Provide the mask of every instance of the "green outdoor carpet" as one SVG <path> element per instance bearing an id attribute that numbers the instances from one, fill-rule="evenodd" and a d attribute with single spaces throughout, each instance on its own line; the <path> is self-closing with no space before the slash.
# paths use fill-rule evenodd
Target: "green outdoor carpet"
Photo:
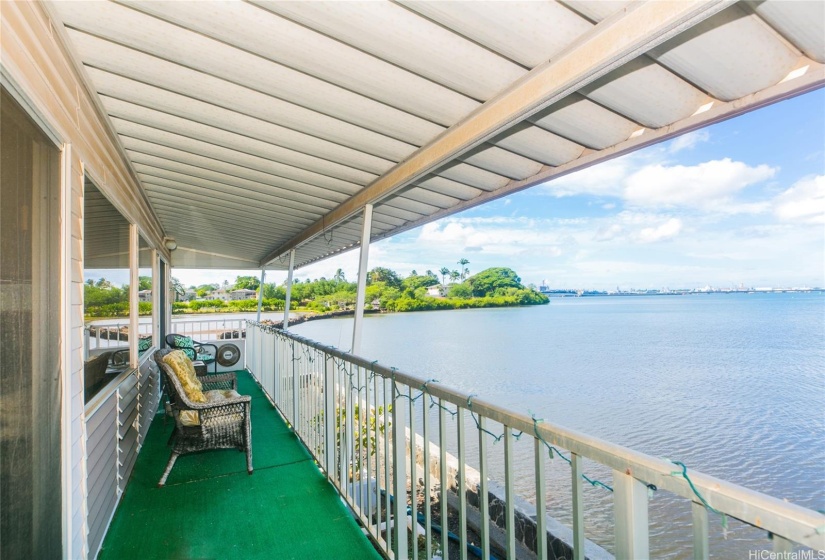
<path id="1" fill-rule="evenodd" d="M 99 557 L 103 559 L 229 559 L 233 558 L 322 559 L 364 559 L 380 557 L 312 460 L 308 452 L 285 424 L 246 371 L 237 372 L 240 393 L 252 395 L 253 475 L 247 475 L 244 454 L 235 450 L 223 450 L 183 456 L 178 459 L 163 489 L 156 486 L 169 457 L 168 438 L 172 430 L 171 418 L 164 426 L 163 415 L 157 416 L 150 428 L 128 485 L 104 541 Z"/>

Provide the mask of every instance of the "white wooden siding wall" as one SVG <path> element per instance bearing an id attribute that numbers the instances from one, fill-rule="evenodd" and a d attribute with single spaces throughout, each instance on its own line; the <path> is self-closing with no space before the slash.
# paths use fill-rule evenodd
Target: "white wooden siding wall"
<path id="1" fill-rule="evenodd" d="M 161 394 L 160 389 L 160 375 L 156 364 L 153 359 L 148 359 L 142 366 L 139 371 L 138 377 L 139 383 L 139 437 L 138 441 L 140 446 L 145 439 L 149 426 L 158 408 Z"/>
<path id="2" fill-rule="evenodd" d="M 89 417 L 86 424 L 86 447 L 88 454 L 86 461 L 87 469 L 87 516 L 89 557 L 94 558 L 98 551 L 113 511 L 116 506 L 118 497 L 118 476 L 116 448 L 117 444 L 117 423 L 118 395 L 114 391 Z"/>
<path id="3" fill-rule="evenodd" d="M 139 370 L 125 376 L 104 400 L 89 416 L 86 423 L 87 435 L 85 443 L 88 450 L 87 464 L 88 482 L 87 512 L 88 518 L 88 557 L 94 559 L 97 555 L 120 498 L 126 487 L 143 441 L 157 409 L 160 398 L 159 372 L 151 356 L 144 356 Z"/>
<path id="4" fill-rule="evenodd" d="M 138 393 L 139 389 L 137 375 L 130 375 L 118 388 L 118 407 L 117 424 L 118 440 L 117 451 L 118 473 L 118 497 L 124 490 L 138 451 Z"/>
<path id="5" fill-rule="evenodd" d="M 91 176 L 98 187 L 130 222 L 139 225 L 148 242 L 168 260 L 169 252 L 162 245 L 163 231 L 152 211 L 139 193 L 135 179 L 114 142 L 102 117 L 60 40 L 63 27 L 54 25 L 44 6 L 34 2 L 4 2 L 0 24 L 0 57 L 3 73 L 32 110 L 32 117 L 47 128 L 50 136 L 71 147 L 70 189 L 66 194 L 71 205 L 69 264 L 63 269 L 70 278 L 67 295 L 70 299 L 67 321 L 68 340 L 61 340 L 61 346 L 68 344 L 68 363 L 63 378 L 67 385 L 64 436 L 70 447 L 66 463 L 70 472 L 63 480 L 72 487 L 64 489 L 68 537 L 64 556 L 72 559 L 94 557 L 115 506 L 117 495 L 117 434 L 115 393 L 86 419 L 83 395 L 83 194 L 84 172 Z M 146 379 L 148 396 L 158 400 L 149 374 Z"/>
<path id="6" fill-rule="evenodd" d="M 84 186 L 83 167 L 81 161 L 71 152 L 70 188 L 71 222 L 70 296 L 71 354 L 68 378 L 69 389 L 70 425 L 66 427 L 71 434 L 70 439 L 71 497 L 72 517 L 70 541 L 70 558 L 84 558 L 86 553 L 85 538 L 87 528 L 83 505 L 87 487 L 84 464 L 86 444 L 84 397 L 83 306 L 84 302 L 83 245 L 83 190 Z"/>

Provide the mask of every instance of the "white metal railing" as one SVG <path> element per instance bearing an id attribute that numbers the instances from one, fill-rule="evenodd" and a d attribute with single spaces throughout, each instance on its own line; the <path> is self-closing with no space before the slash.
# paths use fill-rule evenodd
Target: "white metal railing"
<path id="1" fill-rule="evenodd" d="M 434 503 L 442 519 L 449 519 L 448 492 L 455 494 L 461 557 L 467 557 L 468 499 L 473 494 L 482 521 L 477 525 L 482 558 L 491 558 L 491 533 L 497 528 L 490 518 L 488 451 L 490 438 L 503 439 L 504 549 L 507 558 L 516 558 L 516 537 L 513 450 L 518 433 L 533 440 L 535 495 L 535 534 L 545 535 L 547 517 L 545 463 L 551 449 L 571 463 L 572 526 L 572 558 L 583 559 L 585 550 L 583 485 L 603 483 L 587 478 L 582 471 L 583 460 L 592 461 L 612 471 L 612 486 L 602 485 L 612 492 L 614 507 L 615 554 L 619 558 L 635 559 L 649 557 L 648 499 L 650 490 L 664 491 L 692 505 L 693 558 L 709 558 L 708 510 L 759 528 L 762 540 L 772 534 L 774 552 L 789 552 L 796 543 L 818 550 L 825 549 L 825 515 L 695 471 L 684 471 L 678 465 L 506 409 L 434 382 L 428 381 L 254 321 L 247 321 L 246 364 L 365 528 L 390 558 L 432 558 L 435 552 L 446 559 L 448 543 L 446 530 L 438 538 L 430 511 Z M 424 534 L 422 548 L 411 546 L 406 523 L 393 524 L 393 519 L 409 519 L 420 519 Z M 478 441 L 478 483 L 469 481 L 466 448 L 470 437 Z M 533 539 L 532 548 L 542 560 L 555 553 L 548 550 L 548 538 Z M 448 435 L 458 458 L 451 473 L 448 452 Z M 767 545 L 769 541 L 742 544 L 748 550 Z"/>
<path id="2" fill-rule="evenodd" d="M 239 339 L 245 337 L 245 319 L 217 319 L 183 320 L 171 320 L 171 334 L 179 334 L 192 337 L 197 340 Z M 87 323 L 84 328 L 84 359 L 88 359 L 93 351 L 128 347 L 129 320 L 121 322 L 103 324 L 94 322 Z M 138 323 L 138 332 L 140 336 L 147 336 L 152 334 L 152 324 L 148 322 Z M 161 347 L 165 342 L 161 341 Z"/>
<path id="3" fill-rule="evenodd" d="M 87 353 L 91 350 L 115 348 L 128 346 L 128 342 L 129 320 L 124 321 L 111 324 L 100 324 L 92 322 L 85 325 L 84 330 L 85 343 L 84 348 Z M 151 323 L 139 323 L 138 331 L 140 335 L 150 335 L 152 326 Z"/>
<path id="4" fill-rule="evenodd" d="M 171 325 L 171 333 L 185 335 L 199 340 L 204 339 L 212 340 L 217 339 L 221 339 L 242 338 L 246 327 L 246 320 L 242 319 L 220 319 L 176 320 L 173 318 Z"/>

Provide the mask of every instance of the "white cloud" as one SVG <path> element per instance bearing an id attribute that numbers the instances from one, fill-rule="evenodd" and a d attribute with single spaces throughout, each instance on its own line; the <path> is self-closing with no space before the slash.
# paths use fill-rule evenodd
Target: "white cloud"
<path id="1" fill-rule="evenodd" d="M 425 244 L 436 250 L 459 254 L 466 252 L 481 253 L 489 255 L 521 255 L 532 253 L 554 256 L 562 255 L 562 249 L 558 247 L 558 239 L 551 233 L 549 224 L 539 221 L 521 218 L 495 217 L 497 218 L 450 218 L 423 226 L 417 240 L 420 244 Z"/>
<path id="2" fill-rule="evenodd" d="M 573 173 L 552 180 L 537 188 L 540 192 L 558 197 L 586 194 L 600 196 L 620 196 L 622 191 L 622 181 L 636 167 L 633 156 L 625 156 L 600 163 Z"/>
<path id="3" fill-rule="evenodd" d="M 766 209 L 767 205 L 737 204 L 733 197 L 748 186 L 764 181 L 774 176 L 777 169 L 764 164 L 755 167 L 727 158 L 703 163 L 693 166 L 655 164 L 643 167 L 626 178 L 623 196 L 629 204 L 642 207 L 667 207 L 684 206 L 725 213 L 757 212 Z"/>
<path id="4" fill-rule="evenodd" d="M 637 239 L 642 243 L 651 243 L 671 239 L 677 236 L 682 231 L 682 221 L 676 218 L 672 218 L 657 227 L 651 227 L 643 228 L 638 234 Z"/>
<path id="5" fill-rule="evenodd" d="M 776 197 L 775 202 L 774 212 L 778 219 L 787 222 L 816 223 L 825 223 L 825 175 L 820 175 L 813 177 L 807 177 L 797 182 L 793 186 Z"/>
<path id="6" fill-rule="evenodd" d="M 614 239 L 622 235 L 624 231 L 623 227 L 616 223 L 600 227 L 594 236 L 594 241 L 609 241 Z"/>
<path id="7" fill-rule="evenodd" d="M 593 237 L 593 241 L 602 242 L 617 240 L 637 244 L 646 244 L 673 239 L 681 233 L 683 226 L 682 219 L 650 213 L 623 211 L 615 216 L 600 220 L 601 223 Z"/>
<path id="8" fill-rule="evenodd" d="M 735 214 L 755 214 L 768 211 L 770 207 L 769 201 L 755 202 L 744 202 L 737 198 L 746 188 L 774 177 L 779 169 L 765 164 L 754 166 L 727 158 L 709 161 L 691 166 L 670 164 L 661 159 L 661 153 L 654 159 L 633 154 L 599 164 L 551 181 L 537 188 L 538 192 L 557 197 L 584 195 L 621 198 L 627 205 L 637 208 L 669 208 L 682 207 L 698 209 L 712 213 Z M 707 139 L 708 133 L 699 130 L 678 145 L 677 149 L 685 149 Z M 603 207 L 610 210 L 615 203 L 606 202 Z"/>
<path id="9" fill-rule="evenodd" d="M 668 147 L 668 152 L 673 154 L 686 149 L 691 149 L 700 143 L 707 142 L 710 138 L 710 133 L 706 130 L 698 130 L 684 134 L 671 141 Z"/>

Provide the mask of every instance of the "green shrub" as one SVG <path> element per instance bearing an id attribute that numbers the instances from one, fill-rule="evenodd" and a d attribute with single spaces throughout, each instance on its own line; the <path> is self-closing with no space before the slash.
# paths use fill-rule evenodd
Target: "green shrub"
<path id="1" fill-rule="evenodd" d="M 193 301 L 189 302 L 189 308 L 195 311 L 202 309 L 214 309 L 223 308 L 225 302 L 221 300 L 208 300 L 204 301 Z"/>

